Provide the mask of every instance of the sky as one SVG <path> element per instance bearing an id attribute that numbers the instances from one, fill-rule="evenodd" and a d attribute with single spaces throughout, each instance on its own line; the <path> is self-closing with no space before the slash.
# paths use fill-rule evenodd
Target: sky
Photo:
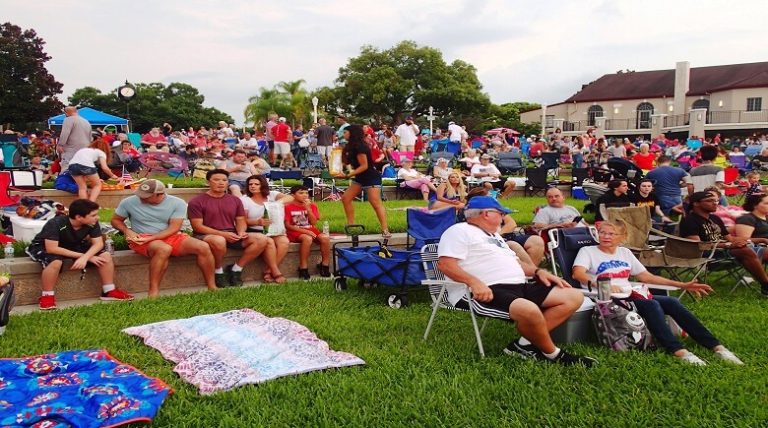
<path id="1" fill-rule="evenodd" d="M 604 75 L 627 69 L 638 71 L 673 69 L 677 61 L 690 61 L 691 67 L 768 61 L 768 8 L 763 0 L 716 1 L 534 0 L 410 0 L 242 1 L 165 0 L 151 1 L 0 0 L 1 21 L 33 29 L 46 41 L 45 50 L 52 58 L 45 66 L 63 86 L 62 102 L 76 89 L 89 85 L 108 93 L 125 82 L 183 82 L 198 88 L 205 97 L 205 104 L 225 111 L 240 125 L 248 98 L 257 94 L 260 87 L 273 87 L 277 82 L 304 79 L 308 90 L 333 85 L 339 70 L 367 44 L 385 50 L 405 39 L 441 50 L 447 64 L 458 58 L 474 65 L 484 90 L 494 103 L 525 101 L 551 104 L 565 100 L 582 86 Z"/>

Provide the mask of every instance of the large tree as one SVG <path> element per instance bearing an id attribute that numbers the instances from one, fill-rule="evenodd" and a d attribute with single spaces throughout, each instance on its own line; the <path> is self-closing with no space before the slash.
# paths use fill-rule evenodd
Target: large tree
<path id="1" fill-rule="evenodd" d="M 258 94 L 249 98 L 244 114 L 246 123 L 252 123 L 257 127 L 266 120 L 271 112 L 290 119 L 291 125 L 302 124 L 310 120 L 311 104 L 311 97 L 304 87 L 305 79 L 300 79 L 295 81 L 280 81 L 272 88 L 261 87 Z"/>
<path id="2" fill-rule="evenodd" d="M 17 26 L 7 22 L 0 25 L 0 124 L 9 124 L 16 127 L 24 127 L 27 123 L 43 121 L 60 110 L 64 105 L 55 97 L 62 92 L 62 84 L 55 80 L 45 67 L 45 63 L 52 58 L 43 51 L 44 41 L 31 29 L 23 30 Z"/>
<path id="3" fill-rule="evenodd" d="M 363 46 L 360 55 L 350 59 L 344 67 L 340 68 L 337 81 L 340 107 L 349 114 L 378 121 L 389 121 L 400 122 L 405 115 L 412 114 L 419 116 L 426 114 L 431 105 L 436 114 L 443 117 L 470 115 L 486 111 L 490 104 L 488 96 L 484 94 L 474 66 L 458 59 L 447 65 L 439 50 L 427 46 L 422 47 L 411 41 L 404 41 L 387 50 L 380 50 L 372 46 Z"/>
<path id="4" fill-rule="evenodd" d="M 190 85 L 183 83 L 173 82 L 167 86 L 157 83 L 136 83 L 136 95 L 128 105 L 117 97 L 117 88 L 105 94 L 93 87 L 86 87 L 75 90 L 68 100 L 73 105 L 92 107 L 116 115 L 125 117 L 128 108 L 133 129 L 138 132 L 147 132 L 151 127 L 159 126 L 166 122 L 170 123 L 175 129 L 183 129 L 188 127 L 215 126 L 218 121 L 223 120 L 230 124 L 234 121 L 232 117 L 214 108 L 203 106 L 205 98 L 197 89 Z"/>

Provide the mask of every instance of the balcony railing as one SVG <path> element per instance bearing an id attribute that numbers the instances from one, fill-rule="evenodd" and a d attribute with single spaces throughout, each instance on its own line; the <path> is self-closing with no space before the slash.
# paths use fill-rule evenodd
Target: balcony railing
<path id="1" fill-rule="evenodd" d="M 563 124 L 563 132 L 569 132 L 586 131 L 587 127 L 587 121 L 577 121 L 573 122 L 565 121 Z"/>
<path id="2" fill-rule="evenodd" d="M 741 110 L 721 111 L 709 111 L 707 114 L 707 124 L 745 123 L 762 122 L 768 122 L 768 109 L 752 111 Z"/>
<path id="3" fill-rule="evenodd" d="M 676 127 L 685 126 L 689 125 L 689 114 L 680 114 L 678 115 L 673 115 L 664 117 L 664 128 L 672 127 Z"/>
<path id="4" fill-rule="evenodd" d="M 638 120 L 637 118 L 630 118 L 628 119 L 606 119 L 605 124 L 605 130 L 628 130 L 647 129 L 651 129 L 651 123 L 650 119 L 646 120 L 642 119 Z"/>

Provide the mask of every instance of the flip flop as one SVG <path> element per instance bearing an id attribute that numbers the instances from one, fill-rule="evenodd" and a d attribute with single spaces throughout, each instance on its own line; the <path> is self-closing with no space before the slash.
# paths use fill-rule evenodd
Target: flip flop
<path id="1" fill-rule="evenodd" d="M 268 283 L 273 283 L 275 282 L 275 278 L 271 275 L 271 272 L 267 271 L 263 273 L 263 282 Z"/>
<path id="2" fill-rule="evenodd" d="M 282 274 L 280 274 L 274 277 L 274 282 L 278 284 L 282 284 L 286 282 L 287 281 L 286 277 Z"/>

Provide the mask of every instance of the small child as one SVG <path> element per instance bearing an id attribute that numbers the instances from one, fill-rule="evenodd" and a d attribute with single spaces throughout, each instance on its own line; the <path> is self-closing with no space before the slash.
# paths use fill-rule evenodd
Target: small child
<path id="1" fill-rule="evenodd" d="M 751 172 L 745 175 L 749 185 L 745 193 L 745 197 L 748 198 L 753 195 L 760 194 L 764 193 L 762 186 L 760 185 L 760 181 L 761 175 L 757 172 Z"/>
<path id="2" fill-rule="evenodd" d="M 43 174 L 43 182 L 50 180 L 51 177 L 49 168 L 43 164 L 40 156 L 34 156 L 30 161 L 30 166 L 29 166 L 32 171 L 41 171 Z"/>
<path id="3" fill-rule="evenodd" d="M 297 163 L 292 153 L 291 154 L 290 152 L 283 155 L 282 160 L 279 167 L 283 170 L 290 170 L 298 167 Z"/>
<path id="4" fill-rule="evenodd" d="M 317 266 L 320 275 L 324 277 L 330 277 L 330 237 L 317 229 L 316 225 L 320 217 L 316 204 L 312 203 L 309 197 L 308 188 L 304 186 L 298 185 L 290 188 L 290 193 L 294 200 L 284 206 L 286 234 L 290 242 L 300 243 L 300 255 L 298 274 L 301 279 L 309 280 L 308 263 L 312 244 L 316 243 L 320 246 L 321 262 Z"/>

